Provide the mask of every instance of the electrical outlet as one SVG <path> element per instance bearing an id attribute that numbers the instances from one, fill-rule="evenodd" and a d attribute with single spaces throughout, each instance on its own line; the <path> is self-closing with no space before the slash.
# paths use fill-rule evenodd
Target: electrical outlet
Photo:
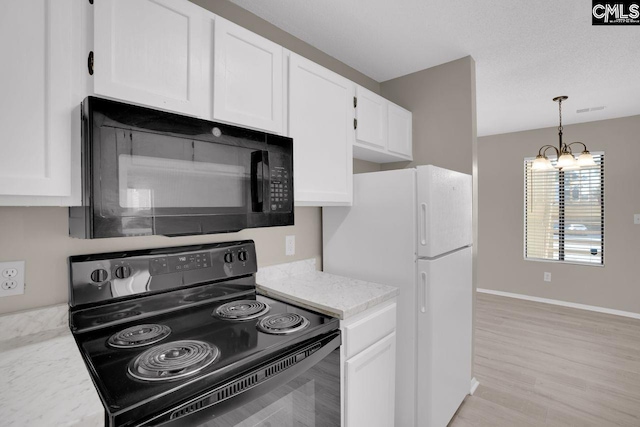
<path id="1" fill-rule="evenodd" d="M 544 281 L 547 282 L 551 282 L 551 273 L 549 272 L 544 272 Z"/>
<path id="2" fill-rule="evenodd" d="M 291 256 L 295 254 L 295 235 L 290 235 L 286 236 L 286 245 L 285 252 L 287 256 Z"/>
<path id="3" fill-rule="evenodd" d="M 0 262 L 0 297 L 24 294 L 24 283 L 25 261 L 13 261 L 11 262 Z"/>
<path id="4" fill-rule="evenodd" d="M 640 214 L 634 214 L 634 224 L 639 225 L 640 225 Z"/>

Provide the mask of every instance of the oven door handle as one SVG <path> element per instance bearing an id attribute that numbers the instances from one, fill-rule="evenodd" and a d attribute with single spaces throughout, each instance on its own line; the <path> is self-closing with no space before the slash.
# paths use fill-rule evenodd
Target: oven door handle
<path id="1" fill-rule="evenodd" d="M 256 385 L 225 400 L 192 411 L 188 411 L 182 416 L 172 419 L 172 415 L 178 411 L 183 411 L 190 406 L 197 407 L 198 402 L 218 392 L 237 380 L 226 383 L 198 398 L 175 407 L 137 426 L 142 427 L 160 426 L 165 427 L 195 427 L 213 421 L 221 415 L 243 406 L 261 396 L 289 382 L 326 358 L 331 352 L 340 347 L 341 341 L 340 331 L 336 331 L 322 339 L 322 347 L 300 361 Z M 277 360 L 264 366 L 272 366 L 300 352 L 300 350 L 296 350 Z M 244 378 L 254 373 L 251 372 L 240 377 Z M 305 349 L 310 347 L 305 345 Z"/>
<path id="2" fill-rule="evenodd" d="M 264 212 L 268 211 L 269 203 L 265 198 L 265 194 L 269 194 L 270 185 L 269 168 L 269 152 L 264 150 L 260 150 L 251 152 L 251 192 L 252 212 Z"/>

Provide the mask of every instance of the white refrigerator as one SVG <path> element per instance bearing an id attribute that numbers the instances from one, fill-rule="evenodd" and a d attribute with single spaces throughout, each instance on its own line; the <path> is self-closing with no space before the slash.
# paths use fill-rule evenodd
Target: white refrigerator
<path id="1" fill-rule="evenodd" d="M 472 176 L 428 165 L 415 168 L 354 175 L 353 207 L 323 207 L 323 268 L 325 272 L 391 285 L 398 287 L 397 352 L 395 427 L 445 427 L 471 388 L 472 332 Z"/>

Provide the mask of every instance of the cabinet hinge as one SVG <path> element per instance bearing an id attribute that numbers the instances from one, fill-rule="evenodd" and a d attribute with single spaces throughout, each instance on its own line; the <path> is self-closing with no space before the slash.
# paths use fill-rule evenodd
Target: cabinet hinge
<path id="1" fill-rule="evenodd" d="M 357 129 L 357 119 L 354 118 L 354 129 Z"/>
<path id="2" fill-rule="evenodd" d="M 353 99 L 353 105 L 355 109 L 357 106 L 357 97 L 354 96 Z"/>
<path id="3" fill-rule="evenodd" d="M 88 56 L 87 65 L 89 74 L 92 75 L 94 74 L 94 54 L 91 50 Z"/>

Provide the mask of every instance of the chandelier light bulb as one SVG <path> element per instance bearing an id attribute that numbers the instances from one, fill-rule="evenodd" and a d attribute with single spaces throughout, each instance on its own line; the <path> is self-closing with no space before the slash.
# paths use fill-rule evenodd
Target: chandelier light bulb
<path id="1" fill-rule="evenodd" d="M 553 165 L 552 165 L 550 160 L 545 156 L 539 154 L 533 162 L 532 166 L 532 170 L 536 171 L 540 171 L 553 169 Z"/>
<path id="2" fill-rule="evenodd" d="M 578 158 L 577 161 L 577 165 L 581 167 L 588 166 L 596 166 L 596 164 L 594 160 L 592 155 L 588 152 L 590 151 L 584 150 Z"/>
<path id="3" fill-rule="evenodd" d="M 574 168 L 578 165 L 576 160 L 572 154 L 568 152 L 564 152 L 559 158 L 557 162 L 557 167 L 563 169 L 570 168 Z"/>

